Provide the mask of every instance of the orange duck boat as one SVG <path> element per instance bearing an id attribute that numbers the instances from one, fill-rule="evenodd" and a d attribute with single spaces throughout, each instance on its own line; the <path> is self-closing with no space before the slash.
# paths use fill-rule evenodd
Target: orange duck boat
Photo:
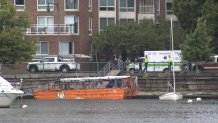
<path id="1" fill-rule="evenodd" d="M 61 81 L 53 82 L 48 84 L 48 88 L 43 90 L 35 90 L 33 91 L 33 95 L 35 99 L 49 99 L 53 100 L 58 99 L 123 99 L 130 98 L 134 96 L 138 93 L 138 86 L 137 77 L 125 76 L 106 76 L 102 77 L 91 77 L 71 78 L 64 78 L 59 80 Z"/>

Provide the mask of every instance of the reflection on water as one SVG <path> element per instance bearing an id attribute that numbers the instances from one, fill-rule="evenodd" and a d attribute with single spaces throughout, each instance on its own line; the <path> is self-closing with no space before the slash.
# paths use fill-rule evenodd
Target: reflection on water
<path id="1" fill-rule="evenodd" d="M 16 101 L 10 108 L 4 108 L 0 109 L 0 123 L 218 123 L 218 100 L 203 100 L 200 102 L 194 102 L 193 104 L 189 104 L 184 100 L 176 102 L 169 101 L 161 101 L 153 99 L 143 99 L 121 100 L 52 100 L 54 101 L 47 100 L 43 100 L 25 99 L 22 103 L 28 105 L 28 108 L 24 109 L 19 108 L 19 106 Z"/>

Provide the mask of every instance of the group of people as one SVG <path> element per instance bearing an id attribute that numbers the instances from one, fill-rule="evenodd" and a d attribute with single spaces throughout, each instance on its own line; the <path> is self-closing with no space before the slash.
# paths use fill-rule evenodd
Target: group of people
<path id="1" fill-rule="evenodd" d="M 136 58 L 135 62 L 139 62 L 139 68 L 140 71 L 142 71 L 146 72 L 144 71 L 148 72 L 147 71 L 149 60 L 148 56 L 146 55 L 143 60 L 144 65 L 144 69 L 142 70 L 142 63 L 140 63 L 141 61 L 140 62 L 139 58 Z"/>
<path id="2" fill-rule="evenodd" d="M 147 72 L 148 71 L 148 67 L 149 59 L 147 55 L 145 55 L 145 57 L 143 59 L 144 69 L 142 70 L 142 63 L 140 62 L 143 62 L 138 59 L 140 58 L 136 58 L 135 61 L 136 62 L 140 63 L 139 64 L 139 70 L 144 72 Z M 170 55 L 168 57 L 168 70 L 171 71 L 172 67 L 172 59 Z M 118 59 L 115 57 L 114 61 L 113 61 L 115 66 L 118 64 L 120 64 L 118 63 L 122 61 L 120 56 Z M 128 66 L 130 62 L 130 60 L 128 57 L 126 60 L 126 66 Z"/>
<path id="3" fill-rule="evenodd" d="M 146 72 L 145 71 L 147 72 L 148 68 L 149 59 L 147 55 L 146 54 L 143 60 L 144 65 L 144 69 L 142 70 L 142 66 L 140 63 L 139 68 L 139 70 L 142 71 Z M 172 59 L 170 55 L 168 57 L 168 70 L 171 71 L 172 65 Z M 139 62 L 141 61 L 136 61 Z"/>
<path id="4" fill-rule="evenodd" d="M 119 58 L 117 58 L 115 57 L 113 61 L 113 63 L 114 67 L 118 67 L 120 69 L 121 66 L 120 66 L 122 62 L 122 57 L 120 55 Z"/>

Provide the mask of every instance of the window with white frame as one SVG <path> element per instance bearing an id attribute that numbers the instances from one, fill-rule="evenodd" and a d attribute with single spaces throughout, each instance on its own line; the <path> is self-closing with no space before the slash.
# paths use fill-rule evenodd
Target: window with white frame
<path id="1" fill-rule="evenodd" d="M 73 11 L 78 10 L 79 6 L 79 0 L 65 0 L 65 10 L 68 11 Z"/>
<path id="2" fill-rule="evenodd" d="M 59 55 L 68 55 L 73 54 L 73 50 L 74 52 L 73 47 L 73 43 L 68 41 L 63 41 L 59 42 Z"/>
<path id="3" fill-rule="evenodd" d="M 67 32 L 70 34 L 78 34 L 79 32 L 79 17 L 77 16 L 65 16 L 66 33 Z"/>
<path id="4" fill-rule="evenodd" d="M 115 23 L 115 18 L 100 18 L 100 31 L 103 31 L 106 27 Z"/>
<path id="5" fill-rule="evenodd" d="M 93 34 L 92 33 L 92 17 L 89 17 L 89 35 Z"/>
<path id="6" fill-rule="evenodd" d="M 24 9 L 25 5 L 24 0 L 15 0 L 15 4 L 17 12 L 18 11 L 24 11 Z"/>
<path id="7" fill-rule="evenodd" d="M 88 7 L 89 7 L 88 10 L 91 11 L 92 11 L 92 0 L 88 0 L 88 4 L 89 2 Z"/>
<path id="8" fill-rule="evenodd" d="M 139 9 L 139 13 L 146 14 L 153 14 L 154 12 L 154 0 L 140 0 L 139 6 L 140 8 Z"/>
<path id="9" fill-rule="evenodd" d="M 172 0 L 166 0 L 166 14 L 168 15 L 172 15 L 173 13 L 172 4 Z"/>
<path id="10" fill-rule="evenodd" d="M 48 55 L 48 42 L 46 41 L 39 41 L 41 42 L 36 42 L 37 49 L 36 54 L 37 55 Z"/>
<path id="11" fill-rule="evenodd" d="M 54 17 L 52 16 L 38 16 L 37 19 L 38 33 L 54 33 Z"/>
<path id="12" fill-rule="evenodd" d="M 100 11 L 114 11 L 115 9 L 115 1 L 113 0 L 100 0 Z"/>
<path id="13" fill-rule="evenodd" d="M 38 0 L 37 5 L 38 3 L 37 8 L 39 11 L 47 11 L 47 7 L 49 3 L 50 10 L 53 11 L 54 1 L 55 0 Z"/>
<path id="14" fill-rule="evenodd" d="M 134 0 L 120 0 L 120 11 L 123 12 L 134 12 Z"/>

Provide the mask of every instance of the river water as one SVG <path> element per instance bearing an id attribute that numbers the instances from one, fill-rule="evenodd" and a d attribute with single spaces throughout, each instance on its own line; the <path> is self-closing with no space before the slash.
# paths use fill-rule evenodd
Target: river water
<path id="1" fill-rule="evenodd" d="M 139 99 L 117 100 L 51 100 L 44 100 L 24 99 L 22 103 L 29 106 L 22 110 L 16 100 L 10 108 L 0 108 L 0 123 L 218 123 L 218 100 L 203 100 L 200 102 L 195 101 L 191 104 L 187 103 L 187 100 L 177 101 L 179 102 L 169 101 L 161 101 L 157 99 Z"/>

